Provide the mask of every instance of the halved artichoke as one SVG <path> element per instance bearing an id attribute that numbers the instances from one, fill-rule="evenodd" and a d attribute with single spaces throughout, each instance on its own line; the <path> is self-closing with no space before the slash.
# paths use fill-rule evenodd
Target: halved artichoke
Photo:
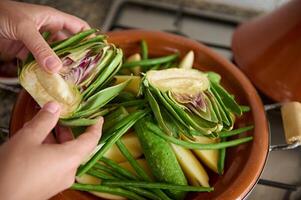
<path id="1" fill-rule="evenodd" d="M 218 75 L 212 72 L 208 73 L 204 73 L 196 69 L 174 68 L 162 70 L 154 70 L 148 71 L 145 75 L 143 83 L 144 83 L 146 94 L 159 125 L 169 134 L 179 136 L 180 134 L 184 134 L 188 137 L 195 135 L 211 135 L 216 137 L 218 132 L 222 130 L 229 130 L 233 128 L 234 122 L 234 114 L 241 115 L 241 111 L 239 106 L 232 97 L 222 87 L 219 83 L 220 79 Z"/>
<path id="2" fill-rule="evenodd" d="M 48 101 L 57 101 L 61 106 L 62 111 L 60 117 L 63 124 L 74 126 L 83 126 L 92 124 L 96 122 L 95 118 L 104 114 L 107 110 L 100 110 L 103 106 L 119 94 L 128 82 L 121 83 L 117 85 L 109 87 L 110 81 L 120 68 L 122 64 L 122 59 L 123 55 L 122 50 L 107 42 L 104 35 L 93 35 L 97 30 L 91 29 L 77 34 L 59 43 L 55 43 L 52 47 L 55 52 L 61 59 L 63 66 L 57 75 L 48 73 L 39 67 L 36 61 L 28 59 L 26 63 L 20 68 L 19 79 L 21 84 L 30 94 L 41 107 Z"/>

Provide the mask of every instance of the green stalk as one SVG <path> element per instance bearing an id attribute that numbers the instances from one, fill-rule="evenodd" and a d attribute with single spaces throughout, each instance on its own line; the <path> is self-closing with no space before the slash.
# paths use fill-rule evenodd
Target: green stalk
<path id="1" fill-rule="evenodd" d="M 89 30 L 78 33 L 62 42 L 55 46 L 53 46 L 53 50 L 56 51 L 60 50 L 61 49 L 65 48 L 69 46 L 77 43 L 85 38 L 90 35 L 98 31 L 95 29 L 89 29 Z"/>
<path id="2" fill-rule="evenodd" d="M 101 161 L 112 168 L 114 170 L 125 177 L 132 180 L 137 180 L 137 177 L 131 173 L 131 172 L 126 169 L 122 167 L 116 162 L 112 160 L 105 157 L 103 157 L 99 160 Z"/>
<path id="3" fill-rule="evenodd" d="M 100 141 L 103 143 L 109 139 L 115 132 L 125 126 L 126 126 L 131 123 L 135 123 L 149 112 L 145 110 L 139 110 L 137 111 L 132 113 L 128 115 L 122 119 L 117 123 L 110 128 L 106 133 L 105 131 Z"/>
<path id="4" fill-rule="evenodd" d="M 103 133 L 107 132 L 110 129 L 116 124 L 118 123 L 129 114 L 126 109 L 122 106 L 120 106 L 120 107 L 110 113 L 106 116 L 105 116 L 104 120 L 105 122 L 103 126 Z"/>
<path id="5" fill-rule="evenodd" d="M 219 137 L 224 138 L 232 136 L 246 132 L 253 129 L 255 127 L 252 125 L 250 126 L 249 126 L 233 130 L 229 131 L 223 131 L 217 134 L 219 134 Z"/>
<path id="6" fill-rule="evenodd" d="M 103 192 L 104 193 L 113 194 L 125 197 L 129 199 L 136 200 L 144 200 L 146 199 L 138 195 L 133 192 L 128 191 L 127 189 L 123 189 L 118 187 L 110 187 L 102 185 L 97 185 L 83 184 L 75 183 L 71 186 L 71 190 L 72 189 L 83 191 Z"/>
<path id="7" fill-rule="evenodd" d="M 137 119 L 141 119 L 139 115 L 136 119 L 132 119 L 129 123 L 119 129 L 108 139 L 107 139 L 106 143 L 99 145 L 103 145 L 93 156 L 88 162 L 83 165 L 79 167 L 77 174 L 79 176 L 83 175 L 85 173 L 94 166 L 97 161 L 106 153 L 108 149 L 112 147 L 112 145 L 116 143 L 116 141 L 130 129 L 137 121 Z M 147 113 L 143 112 L 145 113 L 141 113 L 141 116 L 143 116 Z M 131 116 L 133 115 L 128 115 Z"/>
<path id="8" fill-rule="evenodd" d="M 179 57 L 178 53 L 177 53 L 175 54 L 174 54 L 162 57 L 157 58 L 147 59 L 139 61 L 136 61 L 124 63 L 122 67 L 127 68 L 136 67 L 134 66 L 139 66 L 143 67 L 156 65 L 158 64 L 162 64 L 168 62 L 173 61 Z"/>
<path id="9" fill-rule="evenodd" d="M 114 178 L 114 177 L 106 173 L 103 173 L 103 172 L 91 169 L 86 173 L 89 175 L 93 176 L 102 180 L 113 180 Z"/>
<path id="10" fill-rule="evenodd" d="M 94 167 L 100 169 L 105 172 L 111 175 L 102 174 L 101 172 L 92 169 L 87 172 L 89 174 L 98 178 L 100 178 L 104 180 L 113 180 L 117 181 L 124 180 L 128 180 L 122 174 L 115 170 L 116 168 L 116 166 L 114 164 L 114 168 L 109 168 L 106 166 L 101 165 L 97 163 Z M 147 190 L 130 186 L 122 186 L 122 188 L 127 189 L 137 194 L 149 198 L 147 199 L 155 200 L 159 200 L 161 199 L 154 194 Z M 109 161 L 110 164 L 112 164 L 112 162 L 117 165 L 118 170 L 122 169 L 122 171 L 123 173 L 125 169 L 121 167 L 116 163 L 115 163 L 109 159 L 104 159 L 102 160 Z M 133 177 L 137 179 L 137 177 L 133 176 Z M 105 178 L 101 178 L 101 176 L 103 177 Z"/>
<path id="11" fill-rule="evenodd" d="M 146 173 L 143 169 L 131 154 L 121 140 L 118 140 L 116 143 L 116 144 L 120 151 L 137 173 L 139 177 L 143 180 L 150 180 L 150 179 Z"/>
<path id="12" fill-rule="evenodd" d="M 164 189 L 181 191 L 194 192 L 209 192 L 213 191 L 213 188 L 211 187 L 193 186 L 183 185 L 179 185 L 163 183 L 158 183 L 139 181 L 120 181 L 106 180 L 101 184 L 109 186 L 120 186 L 125 185 L 129 186 L 145 188 L 156 189 Z"/>
<path id="13" fill-rule="evenodd" d="M 158 127 L 152 123 L 148 122 L 145 123 L 147 123 L 146 127 L 157 135 L 170 142 L 177 145 L 181 146 L 185 148 L 192 149 L 206 150 L 219 149 L 231 147 L 239 145 L 250 141 L 253 140 L 253 137 L 251 136 L 224 142 L 209 144 L 203 144 L 185 141 L 183 141 L 167 135 Z"/>
<path id="14" fill-rule="evenodd" d="M 226 154 L 226 148 L 223 148 L 219 150 L 219 156 L 217 168 L 219 175 L 222 175 L 224 173 L 224 169 Z M 222 138 L 221 141 L 221 142 L 225 142 L 226 140 L 226 138 Z"/>
<path id="15" fill-rule="evenodd" d="M 100 163 L 96 163 L 90 171 L 92 170 L 96 170 L 99 171 L 99 170 L 111 175 L 114 177 L 116 177 L 118 179 L 125 180 L 126 178 L 122 175 L 121 175 L 117 172 L 109 167 L 101 164 Z"/>
<path id="16" fill-rule="evenodd" d="M 240 104 L 240 108 L 243 113 L 245 112 L 249 112 L 251 109 L 249 106 L 241 105 Z"/>
<path id="17" fill-rule="evenodd" d="M 142 40 L 141 43 L 141 50 L 142 60 L 144 60 L 148 58 L 148 46 L 145 40 Z"/>
<path id="18" fill-rule="evenodd" d="M 131 154 L 124 144 L 123 144 L 121 140 L 118 140 L 116 143 L 116 144 L 120 151 L 123 155 L 128 161 L 133 168 L 141 179 L 145 181 L 151 181 L 151 179 L 139 164 Z M 157 190 L 152 190 L 163 200 L 170 200 L 170 199 L 163 191 L 159 190 L 155 189 Z"/>

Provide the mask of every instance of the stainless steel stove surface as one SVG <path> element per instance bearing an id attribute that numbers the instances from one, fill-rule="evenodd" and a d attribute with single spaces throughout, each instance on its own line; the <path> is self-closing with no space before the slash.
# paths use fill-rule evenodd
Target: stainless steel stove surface
<path id="1" fill-rule="evenodd" d="M 137 28 L 167 31 L 188 37 L 203 43 L 230 60 L 232 60 L 231 39 L 233 33 L 237 25 L 253 16 L 258 12 L 245 12 L 227 7 L 215 6 L 215 4 L 202 4 L 202 6 L 197 6 L 201 0 L 187 0 L 183 1 L 163 0 L 150 1 L 144 0 L 118 0 L 112 1 L 104 0 L 100 1 L 94 0 L 84 1 L 86 2 L 76 1 L 70 7 L 70 1 L 66 0 L 58 0 L 54 1 L 42 0 L 24 0 L 31 2 L 50 5 L 75 14 L 78 14 L 89 22 L 93 26 L 97 26 L 101 24 L 101 20 L 106 16 L 103 26 L 99 26 L 105 31 L 122 29 Z M 301 163 L 300 148 L 297 149 L 284 151 L 272 151 L 269 156 L 267 163 L 260 180 L 248 197 L 247 200 L 294 200 L 301 199 Z M 271 138 L 272 144 L 283 144 L 284 140 L 281 117 L 279 110 L 275 110 L 267 112 L 271 130 Z M 7 92 L 0 90 L 1 104 L 0 108 L 1 118 L 1 126 L 8 124 L 9 114 L 16 95 L 10 91 L 11 87 L 0 85 L 0 88 L 6 88 Z M 264 103 L 268 104 L 273 103 L 265 97 L 261 96 Z M 260 3 L 263 1 L 254 1 L 246 0 L 250 5 L 254 2 Z M 110 3 L 112 6 L 108 9 Z M 78 10 L 83 8 L 82 12 Z M 89 12 L 92 8 L 93 12 Z M 213 1 L 221 2 L 220 0 Z"/>

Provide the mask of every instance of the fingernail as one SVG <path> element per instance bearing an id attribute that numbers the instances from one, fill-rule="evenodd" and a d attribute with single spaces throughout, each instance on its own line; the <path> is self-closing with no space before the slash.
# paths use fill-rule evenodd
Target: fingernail
<path id="1" fill-rule="evenodd" d="M 43 110 L 44 109 L 49 112 L 53 114 L 56 114 L 54 113 L 58 112 L 59 108 L 60 108 L 58 104 L 54 102 L 50 102 L 46 104 L 43 106 Z"/>
<path id="2" fill-rule="evenodd" d="M 59 68 L 61 64 L 59 60 L 56 58 L 52 56 L 48 56 L 50 57 L 46 58 L 46 60 L 45 64 L 47 69 L 51 72 L 56 72 Z"/>

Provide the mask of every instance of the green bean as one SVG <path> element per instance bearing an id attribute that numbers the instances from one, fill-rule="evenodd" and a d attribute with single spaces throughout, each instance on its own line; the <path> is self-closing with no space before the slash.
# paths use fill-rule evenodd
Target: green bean
<path id="1" fill-rule="evenodd" d="M 72 48 L 76 48 L 80 46 L 83 46 L 89 43 L 93 43 L 100 42 L 102 43 L 106 38 L 106 36 L 104 35 L 95 35 L 97 36 L 87 39 L 86 39 L 78 44 L 77 44 L 73 46 L 72 47 Z"/>
<path id="2" fill-rule="evenodd" d="M 119 174 L 119 173 L 107 166 L 105 166 L 99 163 L 96 163 L 93 167 L 92 169 L 99 170 L 109 174 L 112 175 L 112 176 L 122 180 L 127 179 L 124 176 Z"/>
<path id="3" fill-rule="evenodd" d="M 223 149 L 219 149 L 219 154 L 218 165 L 217 167 L 219 175 L 222 175 L 224 171 L 225 160 L 226 156 L 226 148 L 221 148 Z M 222 138 L 221 141 L 221 142 L 225 142 L 226 140 L 226 138 Z"/>
<path id="4" fill-rule="evenodd" d="M 128 150 L 121 140 L 118 140 L 116 143 L 116 144 L 120 151 L 137 173 L 139 177 L 143 179 L 144 180 L 149 180 L 149 178 L 148 176 L 143 169 L 139 164 Z"/>
<path id="5" fill-rule="evenodd" d="M 243 113 L 245 112 L 249 112 L 251 110 L 249 106 L 241 105 L 240 104 L 240 108 Z"/>
<path id="6" fill-rule="evenodd" d="M 103 185 L 112 186 L 120 186 L 125 185 L 129 186 L 145 188 L 156 189 L 165 189 L 172 190 L 196 192 L 209 192 L 213 191 L 213 188 L 211 187 L 194 186 L 184 185 L 179 185 L 164 183 L 157 183 L 141 181 L 118 181 L 110 180 L 106 180 L 102 182 Z"/>
<path id="7" fill-rule="evenodd" d="M 128 115 L 120 120 L 120 121 L 111 127 L 110 128 L 106 133 L 105 131 L 100 141 L 103 143 L 104 142 L 109 139 L 114 132 L 125 126 L 131 122 L 132 121 L 136 122 L 148 113 L 148 111 L 144 110 L 141 110 L 134 112 L 129 115 Z"/>
<path id="8" fill-rule="evenodd" d="M 71 189 L 79 190 L 84 191 L 91 191 L 100 192 L 122 196 L 133 200 L 144 200 L 146 199 L 136 194 L 125 189 L 113 187 L 110 187 L 102 185 L 96 185 L 84 184 L 74 183 L 71 187 Z"/>
<path id="9" fill-rule="evenodd" d="M 126 124 L 126 125 L 117 130 L 104 144 L 93 156 L 88 162 L 83 165 L 79 167 L 77 174 L 79 176 L 83 175 L 85 173 L 94 166 L 97 161 L 106 153 L 108 149 L 112 147 L 112 145 L 116 143 L 116 141 L 130 129 L 137 121 L 137 119 L 140 119 L 139 115 L 136 119 L 133 119 Z M 141 116 L 143 116 L 147 113 L 143 112 L 145 113 L 142 112 Z M 131 116 L 130 114 L 129 116 Z"/>
<path id="10" fill-rule="evenodd" d="M 141 49 L 142 59 L 144 60 L 148 58 L 148 46 L 145 40 L 142 40 L 141 43 Z"/>
<path id="11" fill-rule="evenodd" d="M 120 151 L 123 155 L 128 161 L 132 167 L 136 172 L 141 179 L 147 181 L 151 181 L 150 177 L 147 174 L 135 159 L 131 154 L 124 144 L 123 144 L 121 140 L 118 140 L 116 143 L 116 144 Z M 170 200 L 170 199 L 163 191 L 159 190 L 155 189 L 157 190 L 153 190 L 161 199 L 166 200 Z"/>
<path id="12" fill-rule="evenodd" d="M 50 32 L 46 31 L 47 32 L 43 32 L 42 35 L 42 36 L 46 42 L 49 38 L 50 38 L 51 34 Z"/>
<path id="13" fill-rule="evenodd" d="M 103 126 L 103 133 L 105 133 L 112 128 L 115 124 L 119 123 L 122 119 L 129 115 L 129 114 L 126 109 L 122 106 L 121 106 L 115 110 L 106 116 L 105 116 L 104 120 L 105 122 Z"/>
<path id="14" fill-rule="evenodd" d="M 139 61 L 128 62 L 123 64 L 123 67 L 128 68 L 134 67 L 137 66 L 151 66 L 168 62 L 172 61 L 178 58 L 178 53 L 162 57 L 156 58 L 147 59 Z"/>
<path id="15" fill-rule="evenodd" d="M 236 146 L 242 144 L 250 141 L 254 138 L 251 136 L 224 142 L 208 144 L 203 144 L 185 141 L 183 141 L 167 135 L 158 127 L 152 123 L 148 122 L 147 123 L 147 128 L 148 128 L 156 134 L 166 140 L 174 144 L 176 144 L 185 148 L 190 149 L 209 150 L 215 149 L 219 149 Z"/>
<path id="16" fill-rule="evenodd" d="M 139 187 L 127 186 L 122 187 L 126 189 L 127 189 L 137 194 L 143 196 L 148 198 L 146 199 L 157 200 L 161 200 L 161 198 L 156 195 L 156 194 L 149 191 L 145 189 L 137 188 Z"/>
<path id="17" fill-rule="evenodd" d="M 98 31 L 95 29 L 90 29 L 86 31 L 84 31 L 74 35 L 66 40 L 53 47 L 53 50 L 56 51 L 57 51 L 73 44 L 75 44 L 88 36 Z"/>
<path id="18" fill-rule="evenodd" d="M 243 133 L 244 132 L 248 131 L 253 129 L 255 127 L 252 125 L 250 126 L 244 127 L 237 129 L 229 131 L 223 131 L 219 133 L 218 132 L 219 137 L 223 138 L 232 136 Z"/>
<path id="19" fill-rule="evenodd" d="M 114 177 L 110 175 L 96 170 L 90 169 L 87 173 L 87 174 L 103 180 L 110 180 L 114 179 Z"/>
<path id="20" fill-rule="evenodd" d="M 112 164 L 113 162 L 114 169 L 113 168 L 109 168 L 98 163 L 96 163 L 96 165 L 94 167 L 99 169 L 111 175 L 112 176 L 107 175 L 97 171 L 91 169 L 87 172 L 88 174 L 93 176 L 93 175 L 98 178 L 100 178 L 104 180 L 114 180 L 118 181 L 123 180 L 128 180 L 121 174 L 125 171 L 129 172 L 125 169 L 119 166 L 118 164 L 111 160 L 103 157 L 103 158 L 99 160 L 105 160 L 105 162 Z M 155 200 L 159 200 L 161 199 L 154 194 L 144 189 L 128 186 L 122 186 L 122 188 L 128 189 L 128 190 L 140 195 L 143 196 L 147 197 L 149 199 Z M 122 173 L 119 173 L 120 169 L 122 169 Z M 131 174 L 133 178 L 138 178 Z M 113 170 L 116 169 L 117 169 L 118 167 L 118 170 Z"/>
<path id="21" fill-rule="evenodd" d="M 122 167 L 116 162 L 112 160 L 105 157 L 103 157 L 99 160 L 101 161 L 112 168 L 113 169 L 117 172 L 125 177 L 126 177 L 133 180 L 137 180 L 137 177 L 131 173 L 131 172 L 126 169 Z"/>

